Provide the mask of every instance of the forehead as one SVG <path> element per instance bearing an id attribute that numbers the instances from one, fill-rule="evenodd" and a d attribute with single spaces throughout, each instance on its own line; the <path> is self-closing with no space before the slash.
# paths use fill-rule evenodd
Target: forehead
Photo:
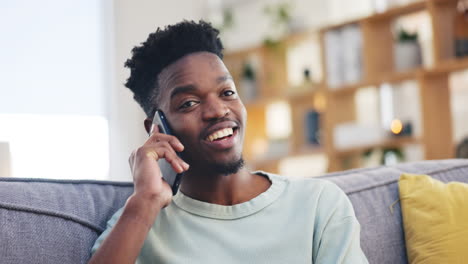
<path id="1" fill-rule="evenodd" d="M 159 78 L 158 78 L 161 91 L 163 93 L 177 85 L 192 84 L 203 81 L 207 81 L 218 78 L 221 76 L 228 74 L 228 71 L 220 58 L 215 54 L 207 52 L 196 52 L 185 56 L 166 67 L 160 74 Z"/>

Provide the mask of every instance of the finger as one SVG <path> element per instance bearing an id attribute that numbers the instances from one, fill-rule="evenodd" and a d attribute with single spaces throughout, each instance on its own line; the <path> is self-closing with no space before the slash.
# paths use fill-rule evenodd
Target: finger
<path id="1" fill-rule="evenodd" d="M 185 163 L 176 153 L 172 148 L 158 148 L 158 153 L 160 156 L 160 158 L 164 158 L 171 166 L 177 173 L 181 173 L 187 170 L 189 165 Z"/>
<path id="2" fill-rule="evenodd" d="M 188 170 L 189 166 L 186 162 L 181 159 L 177 154 L 173 153 L 166 153 L 165 160 L 170 163 L 172 167 L 177 173 L 181 173 Z"/>
<path id="3" fill-rule="evenodd" d="M 182 143 L 174 136 L 161 133 L 154 133 L 147 141 L 145 144 L 155 144 L 159 142 L 168 142 L 172 147 L 175 151 L 179 152 L 183 151 L 184 147 Z"/>
<path id="4" fill-rule="evenodd" d="M 180 158 L 168 142 L 158 142 L 158 143 L 143 147 L 137 149 L 136 154 L 135 160 L 132 165 L 138 164 L 139 165 L 146 160 L 158 161 L 159 159 L 164 158 L 171 166 L 177 173 L 181 173 L 189 169 L 189 165 Z"/>

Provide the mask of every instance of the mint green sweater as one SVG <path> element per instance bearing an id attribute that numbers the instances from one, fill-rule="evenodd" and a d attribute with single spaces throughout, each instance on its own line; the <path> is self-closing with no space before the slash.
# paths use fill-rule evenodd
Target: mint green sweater
<path id="1" fill-rule="evenodd" d="M 269 189 L 250 201 L 232 206 L 225 206 L 207 203 L 192 199 L 179 192 L 170 205 L 161 211 L 148 235 L 136 263 L 267 263 L 324 263 L 328 264 L 345 263 L 368 263 L 360 247 L 360 226 L 356 218 L 351 204 L 345 194 L 335 185 L 327 181 L 316 179 L 294 179 L 258 172 L 271 180 L 272 184 Z M 122 212 L 122 208 L 108 221 L 108 227 L 96 241 L 92 250 L 93 254 L 108 234 Z"/>

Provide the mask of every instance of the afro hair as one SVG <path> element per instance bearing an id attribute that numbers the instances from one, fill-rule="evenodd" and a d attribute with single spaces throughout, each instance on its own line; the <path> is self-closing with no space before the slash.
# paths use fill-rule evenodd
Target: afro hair
<path id="1" fill-rule="evenodd" d="M 223 46 L 219 36 L 219 31 L 209 23 L 202 21 L 197 22 L 191 21 L 183 21 L 176 24 L 167 26 L 163 29 L 158 28 L 155 32 L 150 34 L 146 41 L 132 49 L 132 57 L 125 62 L 125 67 L 130 68 L 130 76 L 124 85 L 133 92 L 135 101 L 139 103 L 148 117 L 153 116 L 156 109 L 156 99 L 160 92 L 160 88 L 158 84 L 158 77 L 162 70 L 179 59 L 191 53 L 204 51 L 216 54 L 219 58 L 223 59 Z"/>

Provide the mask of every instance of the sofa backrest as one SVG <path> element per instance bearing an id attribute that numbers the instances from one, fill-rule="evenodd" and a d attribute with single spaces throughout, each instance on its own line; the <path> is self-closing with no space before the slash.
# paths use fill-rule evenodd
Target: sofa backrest
<path id="1" fill-rule="evenodd" d="M 0 178 L 0 263 L 87 263 L 91 248 L 100 233 L 105 229 L 107 221 L 119 208 L 123 206 L 127 198 L 133 191 L 133 185 L 129 183 L 94 181 L 75 181 L 28 179 Z"/>
<path id="2" fill-rule="evenodd" d="M 402 173 L 428 174 L 434 178 L 445 182 L 456 181 L 468 183 L 468 160 L 442 160 L 438 161 L 427 161 L 412 163 L 406 163 L 395 166 L 353 170 L 330 174 L 320 177 L 335 183 L 345 191 L 352 203 L 357 217 L 361 225 L 361 246 L 370 263 L 389 264 L 397 263 L 402 264 L 407 263 L 407 259 L 400 203 L 399 202 L 398 179 Z"/>
<path id="3" fill-rule="evenodd" d="M 86 263 L 90 256 L 90 250 L 98 236 L 106 227 L 107 220 L 122 206 L 133 191 L 133 184 L 104 181 L 76 181 L 0 178 L 0 263 Z M 398 178 L 403 173 L 428 174 L 444 182 L 455 181 L 468 182 L 468 160 L 443 160 L 401 164 L 396 166 L 354 170 L 324 175 L 320 178 L 334 182 L 345 191 L 353 204 L 356 215 L 361 225 L 361 245 L 370 263 L 407 263 L 400 205 L 397 201 L 393 207 L 393 212 L 389 209 L 391 205 L 398 200 Z"/>

